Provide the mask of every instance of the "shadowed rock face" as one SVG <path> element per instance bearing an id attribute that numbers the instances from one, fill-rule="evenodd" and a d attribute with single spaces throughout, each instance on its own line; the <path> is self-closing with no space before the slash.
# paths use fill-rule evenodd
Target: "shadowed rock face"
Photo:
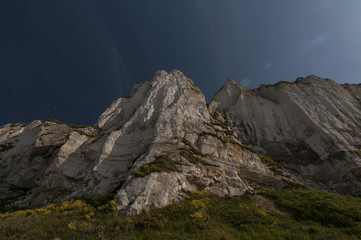
<path id="1" fill-rule="evenodd" d="M 314 76 L 309 76 L 305 78 L 299 78 L 294 82 L 281 82 L 275 85 L 262 85 L 258 89 L 250 90 L 244 88 L 233 81 L 228 81 L 223 88 L 216 93 L 210 104 L 210 111 L 221 115 L 235 126 L 240 140 L 249 142 L 266 155 L 284 160 L 288 168 L 300 179 L 316 186 L 345 193 L 357 193 L 361 190 L 359 168 L 361 161 L 360 147 L 361 137 L 361 109 L 360 98 L 361 90 L 360 85 L 340 85 L 329 79 L 324 79 Z"/>
<path id="2" fill-rule="evenodd" d="M 138 214 L 144 206 L 150 209 L 165 206 L 171 202 L 180 200 L 187 191 L 204 189 L 218 195 L 241 195 L 246 191 L 252 191 L 255 184 L 275 188 L 282 188 L 285 184 L 284 179 L 295 181 L 301 180 L 315 186 L 348 193 L 357 193 L 360 188 L 360 127 L 360 107 L 361 85 L 339 85 L 330 80 L 315 77 L 299 78 L 293 83 L 282 83 L 272 86 L 263 86 L 254 90 L 247 90 L 230 79 L 207 106 L 204 96 L 191 80 L 176 69 L 169 73 L 160 71 L 150 80 L 136 84 L 128 97 L 123 97 L 114 101 L 93 126 L 74 126 L 53 120 L 32 122 L 28 125 L 18 124 L 8 124 L 0 128 L 0 198 L 11 197 L 17 198 L 16 204 L 34 207 L 83 195 L 98 197 L 113 192 L 117 202 L 129 214 Z M 284 160 L 283 166 L 259 153 Z"/>

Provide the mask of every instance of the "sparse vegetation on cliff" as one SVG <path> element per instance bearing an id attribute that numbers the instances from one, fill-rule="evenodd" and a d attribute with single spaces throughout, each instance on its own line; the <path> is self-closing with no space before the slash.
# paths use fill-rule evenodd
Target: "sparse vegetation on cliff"
<path id="1" fill-rule="evenodd" d="M 176 164 L 170 157 L 165 155 L 160 155 L 162 156 L 157 157 L 156 160 L 148 164 L 144 164 L 140 169 L 133 172 L 132 175 L 135 177 L 144 177 L 152 173 L 153 172 L 167 172 L 178 171 Z"/>
<path id="2" fill-rule="evenodd" d="M 194 147 L 188 140 L 184 139 L 182 139 L 182 142 L 190 149 L 188 150 L 187 148 L 187 151 L 189 151 L 197 155 L 203 156 L 202 152 Z"/>
<path id="3" fill-rule="evenodd" d="M 216 166 L 211 164 L 210 164 L 196 156 L 195 155 L 188 152 L 184 150 L 183 149 L 180 153 L 180 155 L 187 159 L 189 162 L 194 164 L 198 164 L 198 163 L 204 166 Z"/>
<path id="4" fill-rule="evenodd" d="M 270 168 L 276 175 L 280 175 L 283 176 L 284 174 L 282 170 L 283 169 L 282 166 L 277 163 L 276 162 L 274 159 L 268 157 L 261 154 L 258 154 L 259 157 L 263 163 L 267 164 Z"/>
<path id="5" fill-rule="evenodd" d="M 196 164 L 200 164 L 204 166 L 218 166 L 209 163 L 205 161 L 202 159 L 200 158 L 205 156 L 202 152 L 194 147 L 188 140 L 184 139 L 182 139 L 182 141 L 185 145 L 185 148 L 180 148 L 180 155 L 184 157 L 185 159 L 191 163 Z"/>
<path id="6" fill-rule="evenodd" d="M 58 124 L 64 124 L 71 128 L 78 133 L 82 135 L 84 135 L 91 138 L 97 136 L 94 134 L 90 134 L 83 130 L 82 129 L 90 127 L 92 127 L 92 125 L 77 125 L 64 123 L 56 119 L 50 119 L 46 121 L 48 122 L 52 122 Z"/>

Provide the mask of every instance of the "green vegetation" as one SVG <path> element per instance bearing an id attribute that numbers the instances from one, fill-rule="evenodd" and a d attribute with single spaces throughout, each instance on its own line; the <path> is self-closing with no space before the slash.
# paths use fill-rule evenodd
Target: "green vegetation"
<path id="1" fill-rule="evenodd" d="M 165 155 L 161 155 L 156 158 L 156 160 L 148 164 L 144 164 L 139 170 L 133 172 L 132 175 L 136 177 L 144 177 L 152 173 L 153 172 L 167 172 L 178 171 L 178 169 L 175 162 L 167 156 Z"/>
<path id="2" fill-rule="evenodd" d="M 48 119 L 47 122 L 51 122 L 59 124 L 64 124 L 71 128 L 75 129 L 84 128 L 90 127 L 93 125 L 76 125 L 72 124 L 64 123 L 56 119 Z"/>
<path id="3" fill-rule="evenodd" d="M 219 166 L 211 164 L 201 159 L 193 154 L 190 153 L 184 150 L 183 149 L 180 153 L 180 155 L 187 159 L 190 163 L 196 164 L 200 164 L 204 166 L 212 166 L 219 167 Z"/>
<path id="4" fill-rule="evenodd" d="M 287 183 L 287 188 L 297 188 L 295 189 L 302 188 L 308 188 L 306 184 L 305 186 L 304 183 L 300 182 L 295 182 L 285 178 L 282 179 L 282 180 Z"/>
<path id="5" fill-rule="evenodd" d="M 325 191 L 311 189 L 303 186 L 302 187 L 286 189 L 277 191 L 265 191 L 264 194 L 274 198 L 281 204 L 288 207 L 294 211 L 293 217 L 299 221 L 309 221 L 316 222 L 328 228 L 337 229 L 341 232 L 350 235 L 361 236 L 361 199 L 357 197 L 354 197 L 337 194 L 333 194 Z"/>
<path id="6" fill-rule="evenodd" d="M 58 204 L 52 204 L 40 209 L 9 212 L 0 215 L 0 239 L 126 239 L 229 239 L 271 239 L 338 239 L 360 239 L 361 233 L 361 199 L 305 188 L 298 188 L 290 187 L 284 190 L 270 191 L 263 191 L 264 194 L 275 199 L 288 208 L 292 214 L 283 214 L 269 213 L 254 205 L 250 196 L 246 195 L 239 197 L 219 197 L 212 195 L 205 191 L 188 193 L 182 202 L 172 204 L 164 208 L 148 211 L 145 207 L 141 214 L 136 216 L 126 216 L 115 210 L 116 204 L 109 196 L 101 200 L 94 201 L 89 198 L 75 199 Z"/>
<path id="7" fill-rule="evenodd" d="M 42 150 L 43 151 L 39 154 L 42 158 L 47 159 L 53 156 L 53 155 L 56 151 L 57 149 L 61 148 L 64 144 L 63 142 L 62 144 L 56 145 L 54 145 L 49 148 L 49 147 Z"/>
<path id="8" fill-rule="evenodd" d="M 247 143 L 243 143 L 241 144 L 236 141 L 232 140 L 231 139 L 230 143 L 240 146 L 243 150 L 246 150 L 250 152 L 258 154 L 258 152 L 251 147 L 247 146 L 251 144 Z"/>
<path id="9" fill-rule="evenodd" d="M 193 153 L 197 155 L 204 156 L 201 151 L 200 151 L 193 146 L 188 140 L 184 139 L 182 139 L 182 142 L 189 148 L 189 151 Z M 187 150 L 188 151 L 187 149 L 184 150 Z"/>
<path id="10" fill-rule="evenodd" d="M 219 167 L 219 166 L 211 164 L 201 159 L 200 157 L 204 157 L 205 155 L 200 151 L 193 146 L 188 140 L 184 139 L 182 139 L 182 141 L 186 146 L 186 148 L 184 148 L 178 149 L 182 151 L 180 151 L 180 155 L 187 159 L 190 163 L 196 164 L 200 164 L 204 166 L 212 166 Z"/>
<path id="11" fill-rule="evenodd" d="M 220 137 L 215 133 L 203 131 L 199 134 L 201 136 L 208 135 L 218 138 Z"/>
<path id="12" fill-rule="evenodd" d="M 91 125 L 79 125 L 67 124 L 67 126 L 71 128 L 75 131 L 82 135 L 84 135 L 90 137 L 90 138 L 95 137 L 95 134 L 90 134 L 80 129 L 83 128 L 91 127 Z"/>
<path id="13" fill-rule="evenodd" d="M 240 146 L 243 150 L 246 150 L 253 153 L 257 154 L 261 161 L 269 166 L 270 168 L 276 175 L 285 176 L 285 175 L 283 172 L 283 167 L 275 160 L 264 155 L 260 154 L 255 150 L 252 147 L 248 146 L 250 143 L 243 143 L 241 144 L 233 140 L 230 140 L 229 142 L 236 145 Z"/>
<path id="14" fill-rule="evenodd" d="M 262 155 L 263 154 L 258 154 L 258 155 L 262 162 L 268 165 L 273 172 L 277 175 L 283 176 L 284 174 L 282 170 L 283 169 L 281 165 L 277 164 L 275 160 L 266 156 Z"/>
<path id="15" fill-rule="evenodd" d="M 227 121 L 223 122 L 219 120 L 215 114 L 211 114 L 212 117 L 214 121 L 213 120 L 212 124 L 217 125 L 224 129 L 228 129 L 229 125 L 229 123 Z"/>
<path id="16" fill-rule="evenodd" d="M 217 125 L 224 129 L 228 129 L 229 125 L 228 123 L 224 123 L 215 118 L 213 118 L 217 121 L 213 122 L 214 125 Z"/>
<path id="17" fill-rule="evenodd" d="M 68 126 L 74 129 L 85 128 L 93 126 L 91 125 L 79 125 L 69 124 L 65 124 Z"/>
<path id="18" fill-rule="evenodd" d="M 276 175 L 285 176 L 282 170 L 283 170 L 282 166 L 275 161 L 275 160 L 261 154 L 260 154 L 250 146 L 246 146 L 250 144 L 248 143 L 242 143 L 242 144 L 232 139 L 230 140 L 226 140 L 216 134 L 211 132 L 206 132 L 204 131 L 200 133 L 200 136 L 209 135 L 214 137 L 218 139 L 224 143 L 228 142 L 239 146 L 244 150 L 257 154 L 263 163 L 267 164 L 270 168 Z M 190 162 L 195 163 L 197 159 L 194 158 L 190 160 Z M 181 152 L 181 155 L 185 157 L 189 160 L 185 155 L 187 155 Z M 233 134 L 224 132 L 226 135 L 230 135 L 233 136 Z"/>
<path id="19" fill-rule="evenodd" d="M 90 134 L 80 129 L 84 128 L 91 127 L 91 125 L 78 125 L 63 123 L 60 121 L 56 119 L 50 119 L 46 121 L 48 122 L 52 122 L 58 124 L 64 124 L 71 128 L 78 133 L 82 135 L 84 135 L 91 138 L 97 136 L 94 134 Z"/>
<path id="20" fill-rule="evenodd" d="M 202 131 L 204 132 L 202 132 L 198 135 L 203 136 L 207 135 L 212 136 L 216 138 L 222 142 L 225 143 L 227 143 L 227 141 L 218 135 L 218 134 L 210 132 Z"/>
<path id="21" fill-rule="evenodd" d="M 247 142 L 243 143 L 244 142 L 240 143 L 237 141 L 233 139 L 225 139 L 218 135 L 218 134 L 210 132 L 203 131 L 198 135 L 203 136 L 207 135 L 212 136 L 216 138 L 221 141 L 221 142 L 226 143 L 228 142 L 239 146 L 243 149 L 251 152 L 254 153 L 258 154 L 259 153 L 252 148 L 246 145 L 250 145 L 251 144 Z M 215 130 L 216 132 L 220 132 L 232 137 L 233 137 L 238 140 L 234 135 L 233 132 L 229 131 L 225 131 Z"/>
<path id="22" fill-rule="evenodd" d="M 82 130 L 78 128 L 74 128 L 72 129 L 82 135 L 84 135 L 91 138 L 97 136 L 94 134 L 89 134 Z"/>
<path id="23" fill-rule="evenodd" d="M 223 133 L 229 136 L 235 137 L 234 133 L 232 132 L 234 131 L 227 130 L 223 130 L 215 129 L 216 132 Z"/>
<path id="24" fill-rule="evenodd" d="M 230 130 L 229 129 L 230 126 L 228 122 L 224 122 L 220 121 L 216 118 L 215 117 L 214 115 L 213 117 L 215 121 L 211 123 L 214 125 L 216 125 L 222 128 L 224 130 L 220 130 L 216 128 L 210 124 L 209 126 L 213 127 L 216 132 L 220 132 L 230 136 L 236 137 L 234 136 L 234 132 Z"/>
<path id="25" fill-rule="evenodd" d="M 24 123 L 12 123 L 11 122 L 10 127 L 16 127 L 21 126 L 19 127 L 24 127 L 27 125 Z"/>

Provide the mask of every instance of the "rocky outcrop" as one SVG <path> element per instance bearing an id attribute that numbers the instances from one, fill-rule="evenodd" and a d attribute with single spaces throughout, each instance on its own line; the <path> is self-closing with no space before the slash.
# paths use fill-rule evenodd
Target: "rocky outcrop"
<path id="1" fill-rule="evenodd" d="M 349 193 L 356 193 L 360 183 L 358 179 L 360 135 L 360 88 L 353 85 L 339 85 L 330 80 L 326 80 L 315 77 L 301 78 L 293 83 L 281 83 L 274 86 L 262 86 L 258 89 L 247 90 L 230 79 L 207 106 L 204 96 L 196 85 L 180 71 L 174 70 L 169 73 L 160 71 L 150 80 L 136 84 L 128 97 L 122 97 L 114 101 L 93 126 L 76 126 L 62 123 L 56 120 L 36 121 L 29 124 L 9 124 L 0 128 L 0 198 L 15 199 L 15 204 L 34 207 L 83 195 L 98 197 L 113 192 L 120 209 L 129 214 L 138 214 L 144 206 L 149 209 L 161 207 L 181 199 L 186 192 L 203 189 L 218 195 L 241 195 L 259 185 L 274 188 L 282 188 L 286 181 L 304 181 L 312 185 Z M 284 161 L 275 161 L 268 155 Z"/>
<path id="2" fill-rule="evenodd" d="M 361 122 L 360 85 L 340 85 L 329 79 L 324 79 L 314 76 L 309 76 L 305 78 L 299 78 L 294 82 L 283 82 L 273 85 L 261 85 L 258 89 L 250 90 L 244 88 L 233 81 L 228 81 L 222 89 L 216 93 L 210 104 L 210 112 L 220 114 L 235 127 L 241 141 L 248 141 L 260 151 L 267 155 L 284 161 L 286 167 L 301 180 L 315 186 L 346 193 L 359 193 L 361 188 L 360 181 L 360 164 Z"/>

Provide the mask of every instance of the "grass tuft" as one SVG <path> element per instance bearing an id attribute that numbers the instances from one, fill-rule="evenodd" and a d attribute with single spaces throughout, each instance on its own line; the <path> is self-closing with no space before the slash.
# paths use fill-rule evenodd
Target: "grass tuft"
<path id="1" fill-rule="evenodd" d="M 272 171 L 277 175 L 284 176 L 283 170 L 282 166 L 277 163 L 276 162 L 274 159 L 268 157 L 261 154 L 258 154 L 258 155 L 262 162 L 269 166 Z"/>
<path id="2" fill-rule="evenodd" d="M 188 145 L 189 150 L 193 153 L 197 155 L 203 156 L 202 152 L 197 149 L 187 140 L 183 138 L 182 141 L 187 147 Z"/>
<path id="3" fill-rule="evenodd" d="M 178 171 L 178 169 L 175 162 L 167 156 L 165 155 L 161 155 L 156 158 L 156 160 L 148 164 L 144 164 L 140 169 L 133 172 L 132 175 L 135 177 L 144 177 L 152 173 L 153 172 L 169 172 Z"/>
<path id="4" fill-rule="evenodd" d="M 190 153 L 185 150 L 182 150 L 180 153 L 180 155 L 187 159 L 190 163 L 196 164 L 200 164 L 204 166 L 213 166 L 220 167 L 215 165 L 214 165 L 207 162 L 194 155 Z"/>

